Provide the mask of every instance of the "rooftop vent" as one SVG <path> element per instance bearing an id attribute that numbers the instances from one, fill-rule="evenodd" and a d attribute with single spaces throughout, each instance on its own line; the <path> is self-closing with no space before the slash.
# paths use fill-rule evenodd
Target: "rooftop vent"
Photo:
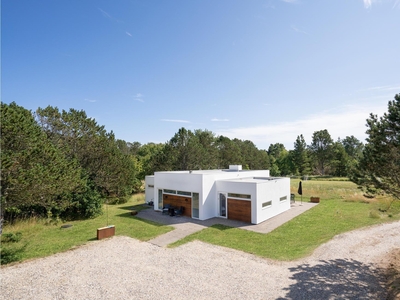
<path id="1" fill-rule="evenodd" d="M 240 171 L 242 170 L 242 165 L 229 165 L 229 170 Z"/>

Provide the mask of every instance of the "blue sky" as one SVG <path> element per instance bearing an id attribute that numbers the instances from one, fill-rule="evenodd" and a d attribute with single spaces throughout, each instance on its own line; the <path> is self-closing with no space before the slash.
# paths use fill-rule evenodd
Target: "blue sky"
<path id="1" fill-rule="evenodd" d="M 352 135 L 364 141 L 366 120 L 371 112 L 381 116 L 396 93 L 400 93 L 400 0 L 344 0 L 332 1 L 280 0 L 249 1 L 227 0 L 174 0 L 118 1 L 86 0 L 1 0 L 1 98 L 4 103 L 14 102 L 30 110 L 50 105 L 66 110 L 70 108 L 81 109 L 118 138 L 130 142 L 167 142 L 180 128 L 209 130 L 218 135 L 251 140 L 261 149 L 267 149 L 271 143 L 282 143 L 291 150 L 297 136 L 303 134 L 309 145 L 313 131 L 328 129 L 334 140 Z"/>

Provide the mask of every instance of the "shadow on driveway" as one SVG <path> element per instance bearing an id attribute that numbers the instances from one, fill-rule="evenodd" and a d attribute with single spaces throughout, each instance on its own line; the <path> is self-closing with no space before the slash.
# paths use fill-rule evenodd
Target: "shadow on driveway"
<path id="1" fill-rule="evenodd" d="M 367 265 L 356 260 L 336 259 L 335 260 L 323 261 L 319 264 L 312 266 L 305 264 L 288 269 L 294 274 L 289 278 L 297 282 L 284 289 L 288 291 L 286 297 L 277 300 L 298 299 L 366 299 L 387 299 L 387 292 L 385 288 L 385 270 L 373 267 L 372 265 Z"/>

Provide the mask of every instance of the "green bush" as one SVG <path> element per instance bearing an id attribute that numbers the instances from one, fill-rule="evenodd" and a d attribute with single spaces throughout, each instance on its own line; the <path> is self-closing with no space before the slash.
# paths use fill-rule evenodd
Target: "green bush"
<path id="1" fill-rule="evenodd" d="M 25 249 L 27 245 L 27 244 L 21 246 L 19 245 L 15 245 L 17 244 L 21 241 L 22 237 L 22 233 L 21 232 L 18 232 L 14 233 L 3 233 L 1 236 L 0 259 L 0 263 L 1 265 L 10 263 L 21 259 L 21 256 Z"/>
<path id="2" fill-rule="evenodd" d="M 1 242 L 3 243 L 7 243 L 11 242 L 15 243 L 20 241 L 22 237 L 22 233 L 21 232 L 17 232 L 15 233 L 6 233 L 2 234 L 1 238 Z"/>
<path id="3" fill-rule="evenodd" d="M 22 255 L 25 250 L 27 246 L 27 244 L 26 244 L 21 246 L 7 245 L 2 245 L 0 248 L 0 264 L 2 265 L 21 260 Z"/>
<path id="4" fill-rule="evenodd" d="M 69 201 L 72 203 L 71 206 L 61 213 L 61 217 L 64 219 L 72 219 L 93 218 L 102 214 L 103 199 L 100 194 L 100 193 L 96 191 L 93 185 L 89 182 L 85 188 L 83 192 L 77 193 L 73 193 L 69 195 Z"/>

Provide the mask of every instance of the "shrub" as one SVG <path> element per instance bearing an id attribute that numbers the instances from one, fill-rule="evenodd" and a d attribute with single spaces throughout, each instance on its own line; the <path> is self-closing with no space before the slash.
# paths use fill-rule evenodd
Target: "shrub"
<path id="1" fill-rule="evenodd" d="M 26 250 L 27 244 L 20 246 L 16 246 L 2 245 L 0 248 L 0 264 L 2 265 L 17 261 L 21 259 L 21 257 L 22 253 Z"/>
<path id="2" fill-rule="evenodd" d="M 370 211 L 369 216 L 371 218 L 375 219 L 379 219 L 381 218 L 380 214 L 376 211 Z"/>
<path id="3" fill-rule="evenodd" d="M 22 234 L 21 232 L 17 232 L 15 233 L 5 233 L 1 235 L 0 259 L 0 264 L 7 264 L 21 259 L 21 255 L 25 250 L 27 244 L 20 246 L 14 244 L 18 244 L 21 240 L 22 238 Z"/>
<path id="4" fill-rule="evenodd" d="M 20 241 L 22 237 L 22 233 L 20 232 L 16 232 L 15 234 L 13 233 L 6 233 L 2 234 L 1 238 L 1 242 L 3 243 L 7 243 L 11 242 L 15 243 Z"/>

